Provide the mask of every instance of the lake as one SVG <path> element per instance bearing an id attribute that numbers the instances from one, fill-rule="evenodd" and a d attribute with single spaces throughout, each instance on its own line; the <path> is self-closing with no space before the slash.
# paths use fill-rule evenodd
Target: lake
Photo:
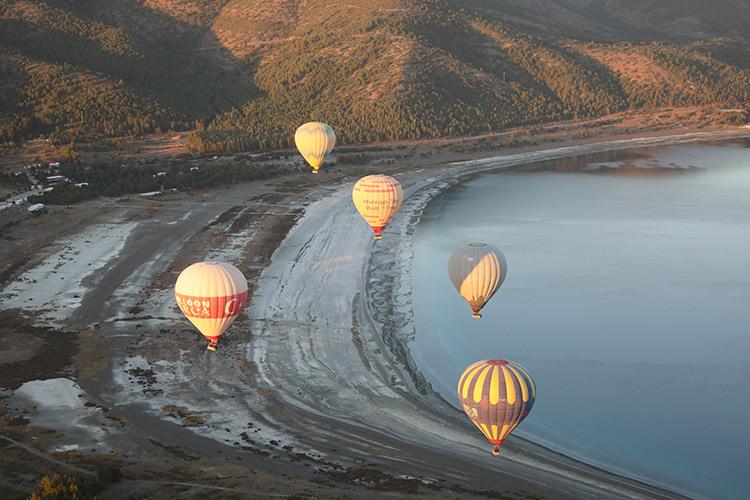
<path id="1" fill-rule="evenodd" d="M 458 406 L 455 390 L 460 372 L 475 360 L 500 357 L 516 361 L 527 368 L 535 378 L 539 393 L 533 411 L 515 432 L 572 456 L 701 498 L 746 498 L 750 489 L 750 201 L 750 140 L 630 150 L 537 164 L 521 170 L 482 175 L 445 192 L 428 205 L 414 235 L 414 290 L 416 334 L 411 350 L 420 369 L 447 401 Z M 457 248 L 472 241 L 486 241 L 503 251 L 509 264 L 505 284 L 476 319 L 451 284 L 447 271 L 448 256 Z"/>

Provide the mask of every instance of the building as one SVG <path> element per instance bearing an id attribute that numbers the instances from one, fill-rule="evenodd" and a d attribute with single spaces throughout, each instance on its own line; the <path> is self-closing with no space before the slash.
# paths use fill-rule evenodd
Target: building
<path id="1" fill-rule="evenodd" d="M 42 211 L 45 210 L 45 205 L 41 203 L 40 203 L 29 206 L 27 210 L 32 213 L 37 213 Z"/>
<path id="2" fill-rule="evenodd" d="M 46 183 L 49 185 L 53 185 L 68 182 L 68 178 L 62 175 L 54 175 L 52 176 L 47 176 L 46 179 Z"/>

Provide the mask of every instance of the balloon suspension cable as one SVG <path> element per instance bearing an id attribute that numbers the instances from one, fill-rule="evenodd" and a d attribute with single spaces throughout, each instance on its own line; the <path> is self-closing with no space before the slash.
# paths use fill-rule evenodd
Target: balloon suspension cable
<path id="1" fill-rule="evenodd" d="M 495 456 L 501 456 L 500 447 L 496 445 L 492 449 L 492 454 Z"/>

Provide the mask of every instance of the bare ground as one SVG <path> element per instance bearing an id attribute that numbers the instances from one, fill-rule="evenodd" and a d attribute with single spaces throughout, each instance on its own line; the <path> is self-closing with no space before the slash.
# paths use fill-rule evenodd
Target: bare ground
<path id="1" fill-rule="evenodd" d="M 35 325 L 34 313 L 4 312 L 0 358 L 0 385 L 5 388 L 0 410 L 0 438 L 8 443 L 1 454 L 0 492 L 10 496 L 29 491 L 42 474 L 52 471 L 87 474 L 106 464 L 122 467 L 126 480 L 107 491 L 107 497 L 221 495 L 247 497 L 294 495 L 333 498 L 404 496 L 517 498 L 615 496 L 670 496 L 665 492 L 596 470 L 519 439 L 510 443 L 511 457 L 498 468 L 477 455 L 478 440 L 442 404 L 409 389 L 416 382 L 403 369 L 403 360 L 389 360 L 395 351 L 367 327 L 367 307 L 358 285 L 339 299 L 323 293 L 338 277 L 358 273 L 370 252 L 360 234 L 333 233 L 334 217 L 354 220 L 345 208 L 347 182 L 368 171 L 399 172 L 410 193 L 417 193 L 453 169 L 434 165 L 432 157 L 417 147 L 394 153 L 406 157 L 391 165 L 353 167 L 316 176 L 292 176 L 199 194 L 174 201 L 122 203 L 102 199 L 14 225 L 0 233 L 3 281 L 6 285 L 39 263 L 55 244 L 92 225 L 116 218 L 139 222 L 115 260 L 85 279 L 89 290 L 58 332 Z M 176 274 L 188 263 L 208 257 L 217 250 L 248 274 L 253 292 L 253 310 L 239 319 L 222 345 L 219 357 L 207 357 L 202 340 L 177 313 L 169 295 Z M 94 448 L 52 453 L 49 447 L 70 444 L 64 433 L 34 427 L 35 409 L 17 406 L 9 391 L 30 380 L 64 377 L 76 380 L 107 433 Z M 441 442 L 437 448 L 407 439 L 411 431 L 397 430 L 394 421 L 426 410 L 437 414 L 432 423 L 457 440 L 470 439 L 457 455 Z M 344 365 L 342 374 L 361 373 L 362 382 L 340 386 L 325 377 L 331 365 L 321 356 L 323 352 Z M 438 148 L 441 162 L 478 157 L 477 151 L 460 151 L 452 144 Z M 374 409 L 369 416 L 356 411 L 356 399 L 366 393 Z M 293 373 L 308 354 L 312 372 Z M 337 252 L 354 237 L 359 251 Z M 405 398 L 405 404 L 376 396 L 382 392 Z M 511 151 L 521 154 L 540 147 L 526 144 Z M 581 138 L 564 142 L 564 146 L 596 142 Z M 294 227 L 301 245 L 286 239 Z M 365 381 L 375 373 L 379 385 Z M 316 209 L 299 225 L 312 206 Z M 309 238 L 315 250 L 303 243 Z"/>

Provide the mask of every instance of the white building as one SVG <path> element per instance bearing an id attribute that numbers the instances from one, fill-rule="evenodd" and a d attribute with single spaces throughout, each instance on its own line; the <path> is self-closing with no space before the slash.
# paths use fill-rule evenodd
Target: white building
<path id="1" fill-rule="evenodd" d="M 52 185 L 61 183 L 69 181 L 68 180 L 65 176 L 61 175 L 55 175 L 53 176 L 47 176 L 46 179 L 47 184 L 52 184 Z"/>

